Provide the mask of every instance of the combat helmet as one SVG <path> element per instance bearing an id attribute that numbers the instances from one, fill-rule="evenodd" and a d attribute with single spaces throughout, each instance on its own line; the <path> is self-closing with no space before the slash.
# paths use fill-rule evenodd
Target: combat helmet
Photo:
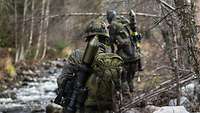
<path id="1" fill-rule="evenodd" d="M 117 16 L 117 14 L 115 10 L 109 10 L 106 12 L 106 16 L 108 23 L 111 23 L 113 19 Z"/>
<path id="2" fill-rule="evenodd" d="M 88 41 L 93 37 L 97 35 L 98 36 L 100 41 L 102 40 L 107 41 L 109 40 L 109 32 L 106 25 L 103 21 L 99 20 L 92 20 L 88 25 L 86 28 L 84 38 L 86 38 L 86 41 Z"/>

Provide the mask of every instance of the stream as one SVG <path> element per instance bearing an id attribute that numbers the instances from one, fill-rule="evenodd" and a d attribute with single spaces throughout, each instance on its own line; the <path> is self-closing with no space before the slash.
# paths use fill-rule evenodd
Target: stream
<path id="1" fill-rule="evenodd" d="M 43 69 L 40 74 L 44 74 L 41 77 L 33 78 L 31 80 L 24 82 L 22 86 L 19 88 L 9 89 L 5 91 L 0 93 L 0 113 L 45 113 L 45 108 L 48 104 L 52 102 L 52 101 L 56 96 L 55 89 L 56 91 L 57 86 L 56 82 L 56 78 L 61 74 L 62 68 L 58 68 L 55 66 L 48 68 L 47 70 Z"/>

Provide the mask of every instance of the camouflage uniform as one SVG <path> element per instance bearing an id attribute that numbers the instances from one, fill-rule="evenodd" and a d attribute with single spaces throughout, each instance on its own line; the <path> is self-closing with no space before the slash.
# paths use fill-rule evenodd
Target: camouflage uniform
<path id="1" fill-rule="evenodd" d="M 91 39 L 93 35 L 98 35 L 99 41 L 100 42 L 99 46 L 100 46 L 97 54 L 95 58 L 95 61 L 92 66 L 92 74 L 88 81 L 86 85 L 88 89 L 88 95 L 83 108 L 81 111 L 77 111 L 79 112 L 84 113 L 105 113 L 108 111 L 113 111 L 113 109 L 116 109 L 111 105 L 113 104 L 112 95 L 108 94 L 109 90 L 107 91 L 106 87 L 104 87 L 105 84 L 98 85 L 102 82 L 98 79 L 102 79 L 105 77 L 100 77 L 106 75 L 105 73 L 102 73 L 104 69 L 97 68 L 99 67 L 103 67 L 108 68 L 106 67 L 107 65 L 118 64 L 113 67 L 118 68 L 118 72 L 113 74 L 111 78 L 112 80 L 115 84 L 115 89 L 119 90 L 120 88 L 120 78 L 121 74 L 120 70 L 121 70 L 120 66 L 122 62 L 122 58 L 117 55 L 111 53 L 106 53 L 108 49 L 107 49 L 105 45 L 109 43 L 107 39 L 107 42 L 105 37 L 109 37 L 108 36 L 104 34 L 100 34 L 96 33 L 95 29 L 90 28 L 89 31 L 86 30 L 86 35 L 87 39 L 85 40 L 90 40 L 90 37 Z M 69 87 L 74 87 L 71 85 L 65 85 L 65 88 L 63 88 L 62 84 L 67 80 L 68 81 L 74 82 L 76 78 L 76 73 L 78 72 L 79 68 L 79 64 L 83 63 L 82 62 L 83 52 L 78 49 L 73 51 L 71 55 L 70 55 L 61 75 L 59 77 L 57 81 L 58 81 L 58 86 L 60 89 L 65 89 L 69 89 Z M 64 90 L 63 94 L 64 98 L 64 101 L 67 101 L 67 95 L 69 91 Z M 113 58 L 112 62 L 109 63 L 109 61 L 105 60 L 104 64 L 103 62 L 104 61 L 99 59 L 106 59 L 106 57 L 108 58 L 112 57 Z M 94 32 L 92 33 L 87 34 L 87 32 Z M 110 78 L 107 75 L 106 79 Z M 111 87 L 111 84 L 107 85 Z M 101 94 L 102 91 L 105 94 Z M 106 100 L 105 99 L 105 98 L 110 98 Z M 116 62 L 118 63 L 114 63 L 114 61 Z M 95 23 L 91 24 L 94 25 L 94 24 Z"/>
<path id="2" fill-rule="evenodd" d="M 110 20 L 109 31 L 111 39 L 111 43 L 116 45 L 117 46 L 117 50 L 116 53 L 123 58 L 124 62 L 124 67 L 122 79 L 124 89 L 123 87 L 123 91 L 126 95 L 129 91 L 132 92 L 133 92 L 133 88 L 134 88 L 133 84 L 133 80 L 135 73 L 137 70 L 137 60 L 139 59 L 139 55 L 137 51 L 137 49 L 135 45 L 132 41 L 132 39 L 131 35 L 132 31 L 130 27 L 130 21 L 123 17 L 117 17 L 117 16 L 113 18 L 111 22 Z"/>
<path id="3" fill-rule="evenodd" d="M 135 45 L 136 49 L 137 57 L 138 55 L 137 64 L 137 71 L 143 71 L 142 59 L 141 46 L 142 35 L 141 34 L 137 32 L 137 28 L 136 15 L 134 11 L 132 10 L 130 10 L 129 13 L 129 18 L 130 22 L 129 22 L 128 26 L 130 30 L 130 33 L 132 45 Z"/>

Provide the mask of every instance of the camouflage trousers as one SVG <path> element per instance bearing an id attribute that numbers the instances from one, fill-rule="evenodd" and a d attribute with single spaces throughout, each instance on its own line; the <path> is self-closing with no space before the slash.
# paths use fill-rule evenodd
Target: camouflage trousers
<path id="1" fill-rule="evenodd" d="M 124 64 L 123 68 L 122 77 L 122 92 L 125 94 L 131 92 L 133 92 L 134 86 L 133 81 L 137 66 L 136 61 L 132 62 L 129 62 Z"/>

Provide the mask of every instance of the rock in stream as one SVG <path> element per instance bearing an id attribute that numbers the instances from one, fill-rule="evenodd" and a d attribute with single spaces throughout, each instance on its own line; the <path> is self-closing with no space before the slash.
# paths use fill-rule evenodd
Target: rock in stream
<path id="1" fill-rule="evenodd" d="M 45 109 L 48 104 L 54 99 L 56 95 L 55 93 L 56 87 L 57 89 L 56 79 L 61 73 L 62 69 L 58 67 L 54 66 L 55 67 L 51 67 L 45 70 L 42 70 L 40 74 L 44 74 L 43 76 L 36 78 L 30 81 L 22 81 L 24 82 L 22 86 L 22 87 L 19 88 L 9 89 L 5 91 L 0 93 L 0 113 L 45 113 Z"/>

